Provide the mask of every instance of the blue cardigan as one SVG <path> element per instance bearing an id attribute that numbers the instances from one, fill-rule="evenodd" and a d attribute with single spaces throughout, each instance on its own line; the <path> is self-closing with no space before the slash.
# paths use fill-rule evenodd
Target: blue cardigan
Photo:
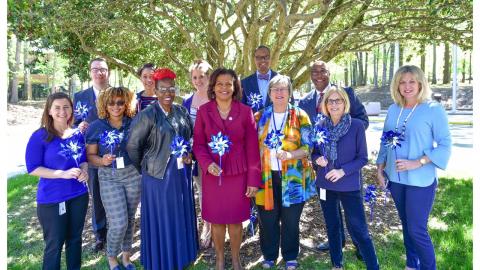
<path id="1" fill-rule="evenodd" d="M 394 182 L 413 186 L 424 187 L 431 185 L 437 177 L 436 168 L 445 169 L 451 154 L 451 139 L 447 117 L 446 113 L 440 103 L 432 102 L 420 103 L 411 115 L 406 125 L 405 137 L 405 141 L 401 142 L 401 147 L 396 147 L 396 158 L 394 149 L 387 148 L 381 143 L 380 149 L 376 163 L 381 164 L 386 163 L 385 171 L 389 180 Z M 431 162 L 421 167 L 416 169 L 398 173 L 395 168 L 395 159 L 404 159 L 415 160 L 420 159 L 424 155 L 428 156 Z M 393 104 L 389 107 L 383 131 L 394 130 L 401 108 L 398 104 Z M 403 113 L 399 120 L 398 129 L 401 132 L 404 119 L 405 119 L 412 109 L 404 109 Z M 397 176 L 400 175 L 400 180 Z"/>
<path id="2" fill-rule="evenodd" d="M 337 143 L 337 159 L 332 163 L 329 159 L 329 164 L 324 168 L 317 165 L 315 161 L 317 158 L 324 155 L 323 151 L 318 147 L 314 147 L 312 154 L 312 160 L 317 176 L 317 187 L 323 188 L 329 190 L 345 192 L 350 191 L 356 191 L 361 189 L 361 169 L 367 164 L 368 160 L 367 144 L 366 140 L 364 124 L 360 119 L 352 118 L 351 125 L 348 131 Z M 332 169 L 332 164 L 335 169 L 343 169 L 346 175 L 344 176 L 334 183 L 325 179 L 325 173 Z"/>

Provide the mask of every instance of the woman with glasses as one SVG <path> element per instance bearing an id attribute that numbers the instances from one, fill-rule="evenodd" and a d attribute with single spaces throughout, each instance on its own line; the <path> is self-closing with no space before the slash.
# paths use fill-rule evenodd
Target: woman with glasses
<path id="1" fill-rule="evenodd" d="M 138 112 L 144 109 L 149 105 L 157 101 L 157 97 L 155 94 L 155 81 L 153 80 L 153 76 L 155 69 L 155 65 L 151 63 L 145 63 L 142 67 L 138 69 L 137 73 L 142 83 L 144 90 L 136 94 L 137 105 L 136 106 L 136 111 Z"/>
<path id="2" fill-rule="evenodd" d="M 315 123 L 319 128 L 323 128 L 327 141 L 320 145 L 315 144 L 312 156 L 317 175 L 317 185 L 319 189 L 320 201 L 327 229 L 327 233 L 330 249 L 330 255 L 333 269 L 343 269 L 343 258 L 339 209 L 340 201 L 344 210 L 345 218 L 349 232 L 353 234 L 351 239 L 355 239 L 368 269 L 379 269 L 378 261 L 373 243 L 369 233 L 366 221 L 361 186 L 361 170 L 368 162 L 367 146 L 364 126 L 362 121 L 351 117 L 349 113 L 350 109 L 350 100 L 344 89 L 333 86 L 325 93 L 321 103 L 321 111 L 326 118 Z"/>
<path id="3" fill-rule="evenodd" d="M 139 175 L 126 151 L 126 138 L 135 109 L 132 104 L 133 94 L 127 88 L 119 87 L 110 87 L 100 93 L 97 103 L 98 119 L 91 123 L 86 133 L 87 147 L 87 157 L 90 164 L 98 167 L 100 194 L 106 212 L 108 225 L 106 253 L 110 269 L 117 270 L 121 269 L 117 259 L 118 254 L 122 251 L 122 264 L 128 270 L 136 269 L 130 260 L 135 222 L 135 214 L 140 198 L 141 184 Z M 109 145 L 108 139 L 112 140 Z"/>
<path id="4" fill-rule="evenodd" d="M 216 270 L 225 270 L 224 242 L 227 229 L 230 237 L 231 256 L 233 269 L 238 270 L 243 269 L 240 260 L 240 248 L 242 240 L 242 222 L 249 219 L 250 209 L 250 198 L 253 198 L 260 183 L 260 163 L 255 121 L 251 109 L 240 102 L 241 96 L 240 82 L 235 72 L 231 69 L 219 68 L 212 73 L 208 88 L 209 102 L 200 107 L 197 116 L 194 131 L 194 142 L 193 149 L 202 171 L 202 218 L 211 224 L 216 257 Z M 216 153 L 219 148 L 208 146 L 213 144 L 212 138 L 220 133 L 231 142 L 229 151 L 220 156 Z"/>
<path id="5" fill-rule="evenodd" d="M 183 141 L 177 145 L 184 146 L 191 141 L 193 130 L 191 120 L 186 109 L 182 106 L 173 103 L 178 90 L 175 86 L 176 73 L 167 68 L 156 69 L 153 75 L 156 87 L 157 102 L 149 106 L 138 114 L 131 125 L 127 147 L 128 153 L 138 171 L 142 173 L 141 222 L 141 262 L 145 269 L 183 269 L 195 261 L 197 256 L 198 246 L 196 216 L 194 205 L 191 177 L 191 154 L 187 152 L 182 154 L 177 154 L 177 147 L 171 143 Z"/>
<path id="6" fill-rule="evenodd" d="M 196 90 L 189 98 L 185 99 L 182 105 L 188 110 L 192 123 L 195 123 L 196 117 L 199 107 L 209 101 L 207 92 L 210 75 L 213 70 L 209 63 L 204 60 L 197 60 L 190 66 L 189 70 L 192 83 Z M 211 233 L 211 225 L 208 221 L 203 221 L 203 226 L 200 238 L 200 244 L 202 248 L 206 248 L 210 247 L 212 242 Z M 202 173 L 198 165 L 198 162 L 195 162 L 192 174 L 192 177 L 199 196 L 200 208 L 202 208 L 202 191 L 201 193 L 202 186 L 201 175 Z"/>
<path id="7" fill-rule="evenodd" d="M 298 268 L 297 257 L 299 253 L 299 221 L 305 202 L 316 194 L 312 168 L 308 158 L 310 151 L 308 136 L 311 127 L 310 120 L 305 111 L 289 103 L 293 91 L 290 78 L 283 75 L 277 75 L 270 80 L 268 87 L 268 95 L 273 104 L 261 110 L 254 115 L 258 125 L 258 135 L 262 165 L 262 184 L 256 196 L 256 204 L 258 205 L 260 232 L 260 245 L 264 260 L 261 265 L 265 269 L 272 268 L 275 264 L 279 255 L 279 248 L 281 248 L 282 256 L 286 264 L 286 269 L 291 270 Z"/>

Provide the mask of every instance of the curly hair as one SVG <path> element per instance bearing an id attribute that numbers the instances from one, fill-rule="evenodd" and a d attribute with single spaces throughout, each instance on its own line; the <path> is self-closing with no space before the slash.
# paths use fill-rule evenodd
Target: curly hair
<path id="1" fill-rule="evenodd" d="M 225 68 L 217 68 L 211 75 L 208 87 L 207 93 L 209 100 L 213 100 L 215 99 L 215 95 L 214 88 L 216 84 L 218 76 L 223 75 L 230 75 L 233 79 L 234 92 L 233 93 L 232 99 L 237 101 L 241 101 L 242 95 L 242 91 L 239 79 L 237 75 L 234 70 Z"/>
<path id="2" fill-rule="evenodd" d="M 124 87 L 110 87 L 105 90 L 100 92 L 97 104 L 98 116 L 101 120 L 110 117 L 107 109 L 107 105 L 112 102 L 113 102 L 116 97 L 120 97 L 124 99 L 125 103 L 125 110 L 124 115 L 131 118 L 135 115 L 136 111 L 133 103 L 134 99 L 133 96 L 135 95 L 128 88 Z"/>

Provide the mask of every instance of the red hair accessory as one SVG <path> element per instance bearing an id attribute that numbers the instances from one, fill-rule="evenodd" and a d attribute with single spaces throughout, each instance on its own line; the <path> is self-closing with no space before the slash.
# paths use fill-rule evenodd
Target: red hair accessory
<path id="1" fill-rule="evenodd" d="M 155 81 L 162 80 L 166 78 L 168 78 L 174 80 L 176 77 L 176 75 L 171 69 L 167 68 L 159 68 L 154 71 L 153 78 Z"/>

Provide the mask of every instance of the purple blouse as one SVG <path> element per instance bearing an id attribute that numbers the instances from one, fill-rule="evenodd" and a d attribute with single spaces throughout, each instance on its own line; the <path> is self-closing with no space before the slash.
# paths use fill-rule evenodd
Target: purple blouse
<path id="1" fill-rule="evenodd" d="M 77 166 L 73 158 L 67 158 L 61 154 L 61 143 L 65 143 L 68 139 L 63 139 L 55 136 L 49 143 L 45 141 L 47 134 L 45 128 L 40 128 L 32 134 L 27 145 L 25 158 L 28 173 L 30 173 L 39 167 L 43 167 L 55 170 L 66 170 Z M 40 178 L 37 191 L 37 204 L 59 203 L 76 197 L 84 194 L 88 192 L 87 187 L 76 179 L 66 179 L 60 178 L 52 179 Z M 78 164 L 86 162 L 86 153 L 84 148 L 83 153 L 79 159 Z M 84 140 L 84 136 L 79 132 L 75 139 Z"/>

